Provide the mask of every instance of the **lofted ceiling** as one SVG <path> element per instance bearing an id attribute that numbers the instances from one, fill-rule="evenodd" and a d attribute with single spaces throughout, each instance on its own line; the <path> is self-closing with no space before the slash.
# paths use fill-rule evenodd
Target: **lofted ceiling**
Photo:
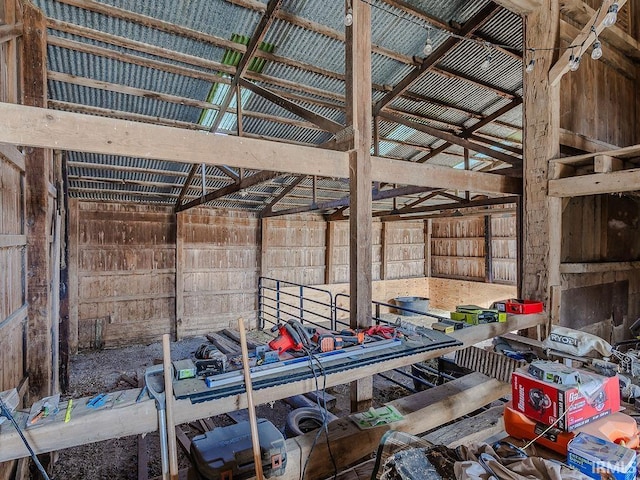
<path id="1" fill-rule="evenodd" d="M 260 1 L 244 0 L 34 0 L 48 19 L 48 108 L 256 138 L 338 149 L 345 122 L 345 87 L 344 2 L 335 0 Z M 372 94 L 376 116 L 373 154 L 394 159 L 516 175 L 521 164 L 523 27 L 521 17 L 486 0 L 372 0 Z M 348 204 L 349 180 L 307 177 L 210 166 L 202 167 L 164 161 L 71 152 L 66 155 L 69 195 L 80 199 L 169 205 L 204 204 L 217 207 L 239 208 L 270 215 L 309 210 L 344 213 Z M 436 191 L 381 184 L 374 188 L 374 213 L 381 215 L 411 205 L 455 205 L 474 198 L 474 193 Z M 434 50 L 428 57 L 422 51 L 429 36 Z M 242 60 L 247 49 L 255 55 Z M 480 66 L 490 56 L 488 69 Z"/>

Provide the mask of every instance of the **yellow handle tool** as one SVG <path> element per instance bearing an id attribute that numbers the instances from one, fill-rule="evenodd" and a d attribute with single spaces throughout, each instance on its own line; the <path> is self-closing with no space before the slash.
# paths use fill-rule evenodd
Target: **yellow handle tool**
<path id="1" fill-rule="evenodd" d="M 67 404 L 65 418 L 64 422 L 67 423 L 69 422 L 71 417 L 72 407 L 73 400 L 71 399 L 69 399 Z"/>

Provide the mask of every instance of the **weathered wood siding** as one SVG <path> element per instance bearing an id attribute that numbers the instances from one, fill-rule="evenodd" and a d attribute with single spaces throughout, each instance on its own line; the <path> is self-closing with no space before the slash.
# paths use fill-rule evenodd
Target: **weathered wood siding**
<path id="1" fill-rule="evenodd" d="M 491 216 L 491 225 L 492 233 L 491 237 L 492 259 L 492 275 L 494 283 L 502 283 L 510 285 L 517 285 L 517 225 L 515 215 L 508 216 Z"/>
<path id="2" fill-rule="evenodd" d="M 637 233 L 640 222 L 640 199 L 633 197 L 621 197 L 610 195 L 601 195 L 570 199 L 563 213 L 562 263 L 595 264 L 599 262 L 640 262 L 640 238 Z M 588 272 L 562 275 L 562 299 L 561 318 L 562 324 L 573 327 L 590 329 L 608 339 L 616 341 L 628 336 L 628 328 L 640 315 L 640 269 L 624 263 L 613 263 L 611 267 L 595 273 Z"/>
<path id="3" fill-rule="evenodd" d="M 490 220 L 491 230 L 489 240 L 491 247 L 491 275 L 487 276 L 487 242 L 484 216 L 435 219 L 432 220 L 431 250 L 432 254 L 431 262 L 432 276 L 473 281 L 480 281 L 491 280 L 492 282 L 513 285 L 517 285 L 517 254 L 516 223 L 515 214 L 492 215 Z"/>
<path id="4" fill-rule="evenodd" d="M 434 219 L 432 223 L 432 276 L 440 276 L 450 278 L 462 278 L 479 281 L 485 279 L 485 256 L 484 221 L 482 217 L 467 217 L 469 218 Z"/>
<path id="5" fill-rule="evenodd" d="M 79 202 L 78 207 L 77 269 L 78 281 L 78 336 L 79 348 L 109 347 L 154 341 L 160 339 L 163 333 L 174 332 L 175 304 L 175 217 L 170 208 L 162 207 L 85 202 Z"/>
<path id="6" fill-rule="evenodd" d="M 0 208 L 2 212 L 0 219 L 0 377 L 0 391 L 17 387 L 25 375 L 24 353 L 25 323 L 27 317 L 25 305 L 26 265 L 25 260 L 26 238 L 24 234 L 23 173 L 0 154 Z"/>
<path id="7" fill-rule="evenodd" d="M 257 317 L 258 253 L 259 220 L 251 213 L 206 209 L 195 209 L 184 213 L 183 252 L 184 315 L 180 330 L 180 337 L 207 333 L 231 326 L 236 327 L 238 317 L 243 317 L 252 327 Z"/>
<path id="8" fill-rule="evenodd" d="M 334 233 L 334 242 L 332 254 L 333 260 L 333 275 L 334 283 L 349 283 L 349 221 L 336 222 Z M 380 280 L 381 254 L 381 236 L 382 226 L 381 222 L 373 222 L 372 229 L 372 280 Z"/>
<path id="9" fill-rule="evenodd" d="M 386 222 L 381 230 L 381 248 L 383 252 L 381 259 L 381 273 L 384 272 L 384 280 L 418 277 L 425 276 L 425 223 L 421 221 L 413 222 L 402 222 Z"/>
<path id="10" fill-rule="evenodd" d="M 267 218 L 262 221 L 262 239 L 263 243 L 262 258 L 264 271 L 263 276 L 274 278 L 304 285 L 315 285 L 324 283 L 325 275 L 325 237 L 327 224 L 321 217 L 309 215 L 277 218 Z"/>

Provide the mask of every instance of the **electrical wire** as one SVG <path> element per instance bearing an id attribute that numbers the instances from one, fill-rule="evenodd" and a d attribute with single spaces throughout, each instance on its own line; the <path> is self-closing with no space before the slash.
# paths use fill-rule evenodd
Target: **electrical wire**
<path id="1" fill-rule="evenodd" d="M 371 7 L 409 23 L 428 30 L 433 29 L 438 31 L 447 36 L 488 48 L 515 49 L 513 45 L 492 42 L 480 39 L 471 38 L 460 35 L 435 26 L 427 21 L 417 21 L 403 14 L 399 14 L 390 9 L 381 6 L 370 0 L 360 0 Z M 591 35 L 589 35 L 579 44 L 573 44 L 563 47 L 553 47 L 539 48 L 533 47 L 525 48 L 525 51 L 530 52 L 534 55 L 539 51 L 556 51 L 572 49 L 578 49 L 579 54 L 578 57 L 583 53 L 582 49 Z M 601 3 L 591 26 L 590 32 L 594 32 L 597 18 L 600 16 L 604 3 Z"/>
<path id="2" fill-rule="evenodd" d="M 314 379 L 316 390 L 316 402 L 318 407 L 322 413 L 323 421 L 322 425 L 318 430 L 311 446 L 310 450 L 300 474 L 300 480 L 303 480 L 310 459 L 321 434 L 325 432 L 326 443 L 328 451 L 334 470 L 334 480 L 338 474 L 337 465 L 330 446 L 328 427 L 328 420 L 326 404 L 326 384 L 327 376 L 323 366 L 318 358 L 311 349 L 303 346 L 303 351 L 307 356 L 310 369 Z M 321 390 L 319 386 L 319 382 L 316 370 L 314 366 L 313 361 L 317 364 L 323 377 L 323 385 Z M 320 405 L 320 390 L 322 393 L 324 408 Z"/>
<path id="3" fill-rule="evenodd" d="M 33 460 L 41 474 L 45 480 L 50 480 L 50 478 L 31 447 L 17 423 L 15 419 L 2 399 L 0 397 L 0 411 L 3 415 L 9 419 L 15 428 L 23 442 Z"/>

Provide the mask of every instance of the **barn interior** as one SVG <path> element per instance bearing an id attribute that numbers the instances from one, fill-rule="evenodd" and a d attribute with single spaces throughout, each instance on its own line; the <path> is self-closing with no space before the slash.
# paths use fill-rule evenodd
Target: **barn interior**
<path id="1" fill-rule="evenodd" d="M 243 343 L 253 349 L 288 319 L 329 329 L 361 331 L 399 321 L 421 330 L 466 305 L 487 309 L 510 298 L 541 302 L 544 310 L 458 330 L 425 334 L 432 344 L 372 361 L 357 360 L 322 374 L 326 387 L 344 386 L 351 414 L 381 403 L 373 397 L 374 375 L 451 355 L 502 335 L 535 349 L 557 326 L 592 334 L 612 345 L 637 337 L 635 323 L 640 317 L 640 167 L 640 5 L 632 1 L 592 0 L 329 0 L 162 0 L 0 0 L 0 390 L 15 396 L 15 416 L 28 426 L 32 406 L 61 394 L 60 412 L 38 428 L 15 428 L 9 420 L 0 424 L 0 479 L 41 478 L 20 433 L 51 474 L 60 452 L 88 444 L 161 431 L 157 401 L 141 394 L 142 374 L 107 408 L 87 409 L 89 397 L 72 398 L 74 359 L 161 341 L 169 335 L 174 361 L 181 342 L 209 336 L 239 355 Z M 476 372 L 416 393 L 407 392 L 392 402 L 404 417 L 399 425 L 360 431 L 346 415 L 326 425 L 326 444 L 313 431 L 286 440 L 287 466 L 278 478 L 322 479 L 346 470 L 374 452 L 387 429 L 420 436 L 512 394 L 510 382 Z M 256 386 L 252 399 L 249 378 L 241 390 L 192 402 L 191 394 L 166 395 L 169 450 L 175 450 L 174 427 L 318 390 L 315 374 Z M 152 478 L 146 463 L 124 478 Z M 76 406 L 69 422 L 64 415 L 70 398 Z M 491 436 L 470 418 L 468 429 Z M 163 478 L 187 478 L 186 467 Z M 422 299 L 429 311 L 413 311 Z"/>

